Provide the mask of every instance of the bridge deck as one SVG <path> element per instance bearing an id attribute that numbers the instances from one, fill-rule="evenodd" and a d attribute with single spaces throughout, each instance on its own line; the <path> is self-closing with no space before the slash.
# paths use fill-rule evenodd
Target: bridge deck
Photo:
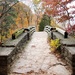
<path id="1" fill-rule="evenodd" d="M 29 41 L 23 52 L 19 54 L 19 57 L 11 67 L 11 71 L 9 75 L 71 75 L 71 72 L 70 74 L 69 70 L 66 69 L 67 66 L 63 66 L 66 65 L 60 60 L 58 60 L 58 59 L 55 55 L 51 53 L 50 48 L 48 41 L 48 36 L 46 32 L 35 32 L 32 36 L 31 40 Z"/>

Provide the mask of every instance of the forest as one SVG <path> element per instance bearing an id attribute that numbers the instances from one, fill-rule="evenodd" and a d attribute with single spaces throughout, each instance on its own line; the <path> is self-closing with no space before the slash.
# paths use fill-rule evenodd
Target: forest
<path id="1" fill-rule="evenodd" d="M 35 10 L 35 14 L 34 15 L 30 7 L 26 5 L 22 2 L 17 0 L 0 0 L 0 42 L 3 42 L 9 38 L 10 38 L 13 33 L 18 30 L 22 28 L 26 28 L 31 25 L 35 25 L 38 31 L 39 30 L 43 30 L 42 27 L 43 29 L 45 25 L 57 26 L 69 32 L 69 34 L 70 34 L 74 35 L 75 29 L 75 24 L 71 22 L 74 22 L 75 18 L 75 6 L 73 5 L 68 5 L 70 4 L 75 0 L 56 0 L 58 1 L 54 0 L 32 0 L 33 2 L 34 8 L 35 6 L 34 12 Z M 70 11 L 68 10 L 72 9 L 74 10 Z M 42 6 L 39 6 L 40 5 Z"/>
<path id="2" fill-rule="evenodd" d="M 0 1 L 0 41 L 2 42 L 6 40 L 11 37 L 12 34 L 16 31 L 22 28 L 25 28 L 29 26 L 32 20 L 33 15 L 29 7 L 23 3 L 18 1 L 12 0 L 14 1 L 7 1 L 5 0 L 3 1 L 4 0 Z"/>

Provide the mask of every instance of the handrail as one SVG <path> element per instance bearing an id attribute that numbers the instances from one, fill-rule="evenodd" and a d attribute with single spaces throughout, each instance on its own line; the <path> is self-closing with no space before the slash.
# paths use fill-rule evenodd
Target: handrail
<path id="1" fill-rule="evenodd" d="M 34 26 L 30 26 L 28 27 L 29 31 L 29 36 L 31 37 L 32 34 L 36 31 L 36 27 Z"/>
<path id="2" fill-rule="evenodd" d="M 46 27 L 45 25 L 44 32 L 45 30 L 48 34 L 49 33 L 52 27 L 47 25 Z"/>
<path id="3" fill-rule="evenodd" d="M 55 30 L 60 33 L 60 34 L 64 36 L 64 38 L 68 38 L 68 33 L 66 31 L 56 27 L 57 28 L 54 28 L 50 26 L 46 25 L 48 26 L 45 26 L 44 31 L 46 31 L 49 35 L 50 33 L 50 31 Z"/>

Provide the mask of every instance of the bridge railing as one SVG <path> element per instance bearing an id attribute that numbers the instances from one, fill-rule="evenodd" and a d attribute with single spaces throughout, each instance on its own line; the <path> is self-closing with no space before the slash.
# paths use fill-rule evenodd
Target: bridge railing
<path id="1" fill-rule="evenodd" d="M 44 31 L 46 31 L 50 36 L 50 32 L 53 30 L 57 31 L 58 32 L 63 35 L 64 38 L 68 38 L 68 34 L 65 30 L 55 27 L 57 28 L 52 27 L 47 25 L 46 27 L 45 25 Z"/>
<path id="2" fill-rule="evenodd" d="M 65 30 L 58 28 L 56 28 L 56 32 L 57 31 L 65 37 L 63 38 L 68 38 L 68 34 Z"/>
<path id="3" fill-rule="evenodd" d="M 56 38 L 52 31 L 55 31 L 57 29 L 53 27 L 52 27 L 48 25 L 46 27 L 45 25 L 44 31 L 47 32 L 50 38 L 54 38 L 55 39 Z"/>
<path id="4" fill-rule="evenodd" d="M 46 27 L 45 25 L 44 31 L 47 31 L 45 32 L 50 33 L 50 31 L 52 27 L 47 25 Z"/>
<path id="5" fill-rule="evenodd" d="M 21 29 L 12 34 L 12 39 L 16 39 L 17 38 L 24 32 L 24 28 Z"/>
<path id="6" fill-rule="evenodd" d="M 12 39 L 12 36 L 10 39 L 0 46 L 0 75 L 9 75 L 7 74 L 9 69 L 10 69 L 10 65 L 12 65 L 12 64 L 16 58 L 16 55 L 20 52 L 22 52 L 25 47 L 24 47 L 29 39 L 30 39 L 32 35 L 35 31 L 36 30 L 34 26 L 29 26 L 31 27 L 26 28 L 25 27 L 23 32 L 21 31 L 22 32 L 19 31 L 18 35 L 16 31 L 15 38 L 14 35 Z M 21 34 L 20 35 L 20 33 L 21 33 Z M 16 38 L 16 36 L 17 36 L 17 37 Z"/>
<path id="7" fill-rule="evenodd" d="M 29 36 L 30 36 L 36 31 L 36 27 L 34 26 L 30 26 L 28 27 L 29 31 Z"/>
<path id="8" fill-rule="evenodd" d="M 56 28 L 56 32 L 53 32 L 53 35 L 57 38 L 62 39 L 60 41 L 61 45 L 58 51 L 59 51 L 61 56 L 66 62 L 70 67 L 72 70 L 72 75 L 75 75 L 75 38 L 74 38 L 70 36 L 69 37 L 67 33 L 64 32 L 67 32 L 59 28 Z M 50 28 L 52 27 L 46 26 L 44 30 L 45 31 L 49 34 L 51 33 Z M 68 37 L 68 38 L 67 39 L 67 37 Z M 66 38 L 66 39 L 65 40 L 65 38 Z"/>

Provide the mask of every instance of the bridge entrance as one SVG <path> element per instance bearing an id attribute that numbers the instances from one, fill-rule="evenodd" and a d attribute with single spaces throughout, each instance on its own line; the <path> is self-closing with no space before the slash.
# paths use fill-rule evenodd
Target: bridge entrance
<path id="1" fill-rule="evenodd" d="M 17 59 L 11 67 L 11 71 L 10 71 L 9 75 L 71 75 L 68 69 L 67 70 L 67 65 L 60 60 L 60 57 L 59 59 L 50 51 L 50 47 L 48 41 L 48 34 L 45 32 L 34 32 L 34 33 L 31 38 L 31 39 L 28 43 L 26 47 L 25 47 L 23 52 L 18 54 L 18 58 Z"/>

